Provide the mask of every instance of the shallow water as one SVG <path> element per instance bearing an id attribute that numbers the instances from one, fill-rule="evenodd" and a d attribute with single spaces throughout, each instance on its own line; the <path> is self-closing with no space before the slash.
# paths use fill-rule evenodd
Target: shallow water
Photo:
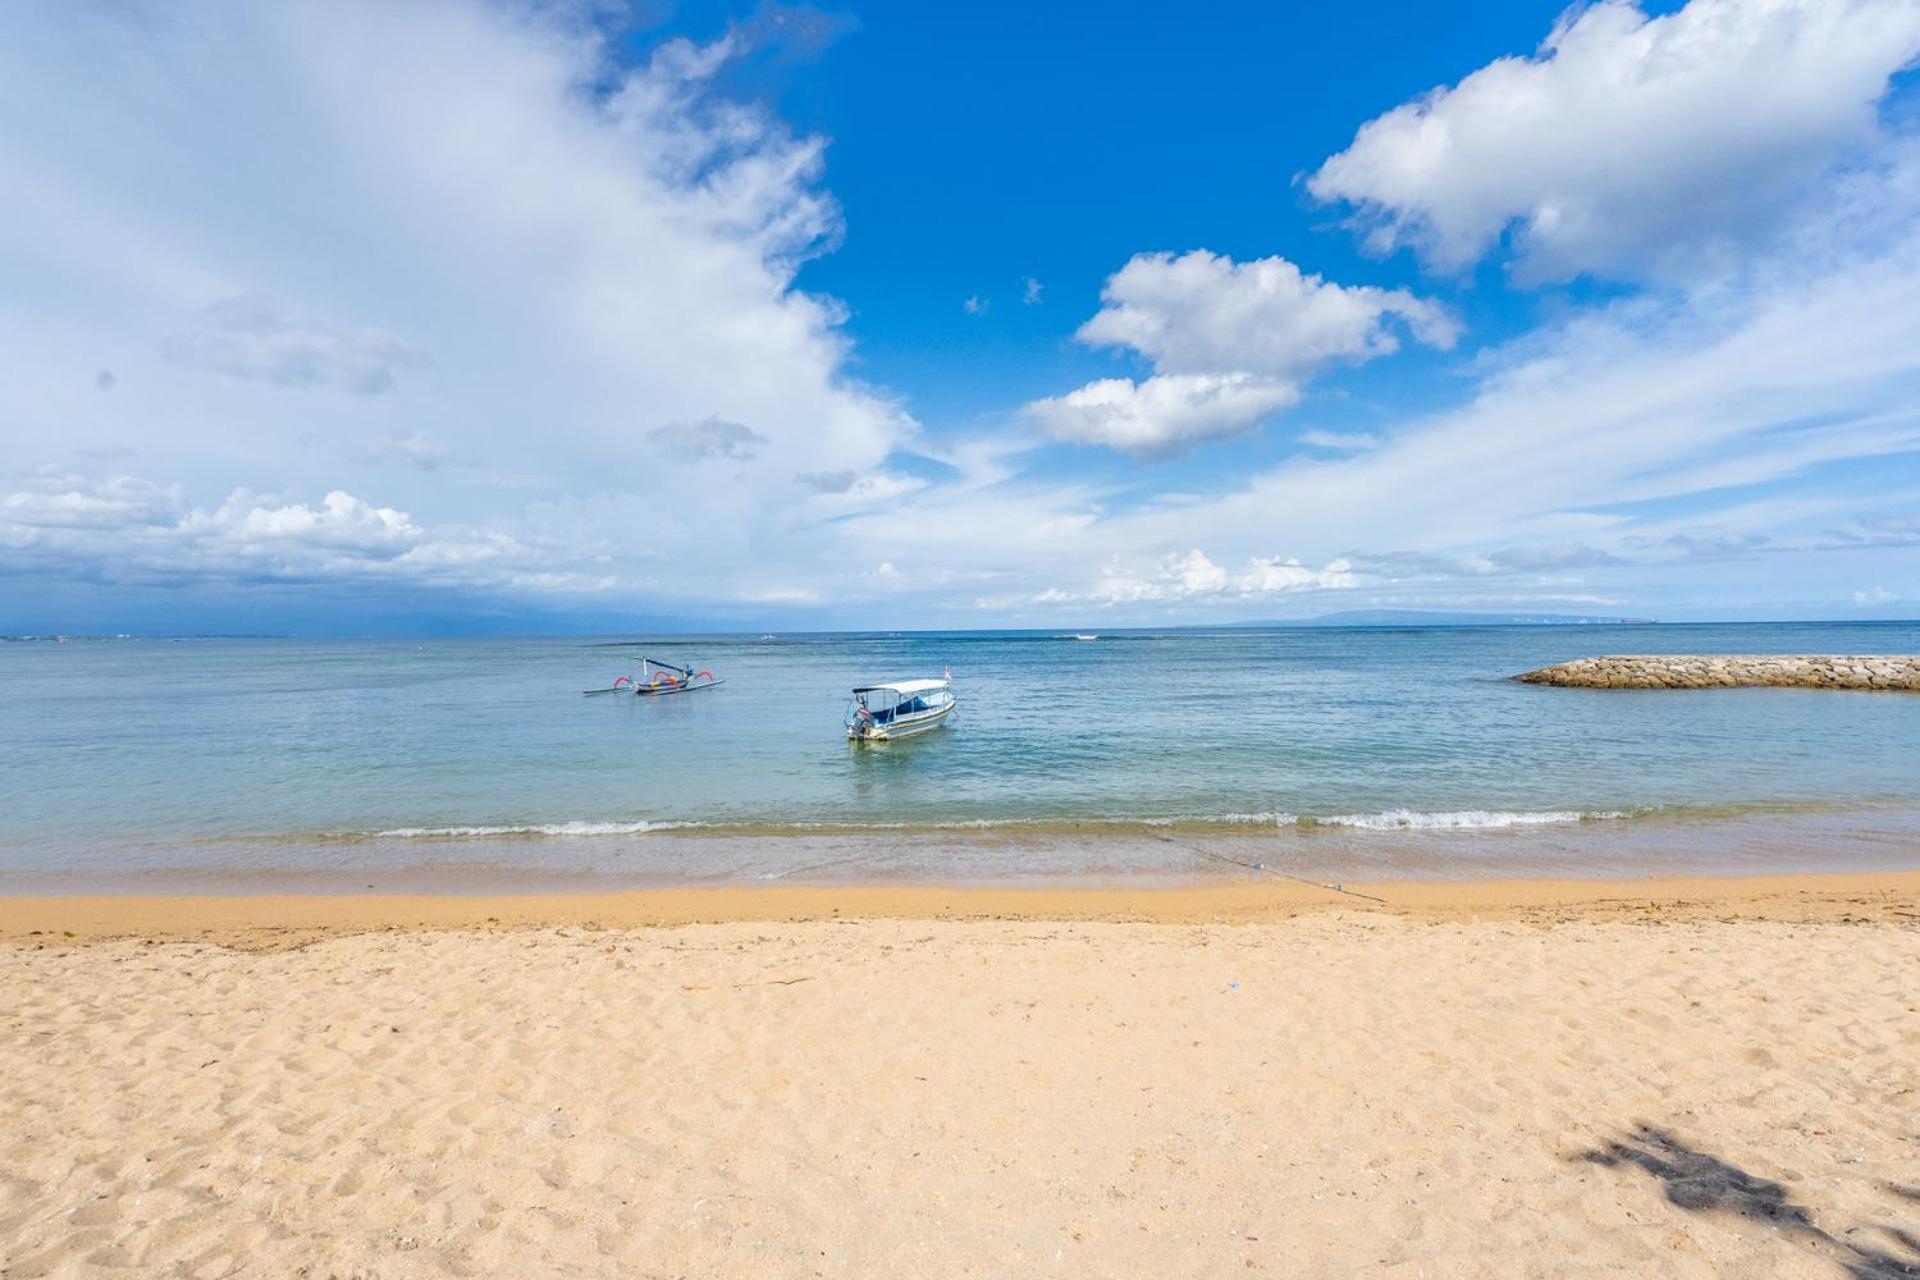
<path id="1" fill-rule="evenodd" d="M 1638 859 L 1672 869 L 1783 869 L 1915 861 L 1920 696 L 1787 690 L 1595 691 L 1520 686 L 1503 677 L 1551 662 L 1610 652 L 1918 652 L 1920 624 L 1121 632 L 1088 643 L 1035 632 L 678 638 L 618 646 L 572 638 L 403 642 L 240 640 L 34 642 L 0 645 L 0 887 L 31 888 L 172 877 L 240 883 L 282 876 L 358 882 L 447 873 L 549 882 L 584 876 L 639 882 L 831 876 L 980 879 L 1067 875 L 1190 875 L 1216 865 L 1188 846 L 1334 874 L 1400 869 L 1436 875 L 1618 870 Z M 848 745 L 839 727 L 849 687 L 877 679 L 936 674 L 950 666 L 961 706 L 953 724 L 923 738 L 877 747 Z M 659 699 L 579 696 L 626 670 L 629 651 L 714 669 L 727 683 L 711 691 Z"/>

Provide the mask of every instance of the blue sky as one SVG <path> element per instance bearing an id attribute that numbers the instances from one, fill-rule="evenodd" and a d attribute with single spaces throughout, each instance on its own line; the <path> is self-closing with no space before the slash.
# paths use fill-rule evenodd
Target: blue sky
<path id="1" fill-rule="evenodd" d="M 1668 618 L 1911 617 L 1920 611 L 1920 100 L 1920 0 L 1693 0 L 1689 5 L 1243 6 L 1196 13 L 1118 6 L 534 5 L 505 0 L 268 3 L 11 5 L 0 22 L 0 351 L 0 631 L 568 630 L 622 626 L 1071 626 L 1225 622 L 1382 607 L 1650 615 Z"/>

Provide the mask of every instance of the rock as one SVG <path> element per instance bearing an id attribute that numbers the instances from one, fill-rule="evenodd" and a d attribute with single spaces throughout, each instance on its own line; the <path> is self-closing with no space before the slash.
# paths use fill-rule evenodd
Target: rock
<path id="1" fill-rule="evenodd" d="M 1764 686 L 1920 692 L 1920 655 L 1616 655 L 1576 660 L 1523 673 L 1512 678 L 1521 682 L 1572 687 L 1634 689 Z"/>

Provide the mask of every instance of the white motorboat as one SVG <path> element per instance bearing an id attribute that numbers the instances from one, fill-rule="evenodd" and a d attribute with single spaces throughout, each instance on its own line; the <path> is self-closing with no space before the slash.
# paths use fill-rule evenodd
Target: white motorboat
<path id="1" fill-rule="evenodd" d="M 950 677 L 903 680 L 854 688 L 845 722 L 847 735 L 853 741 L 882 742 L 914 735 L 937 728 L 956 710 L 957 702 L 950 688 Z"/>

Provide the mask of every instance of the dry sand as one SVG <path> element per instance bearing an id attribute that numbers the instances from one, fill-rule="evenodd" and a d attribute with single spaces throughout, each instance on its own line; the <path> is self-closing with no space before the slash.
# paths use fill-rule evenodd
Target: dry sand
<path id="1" fill-rule="evenodd" d="M 526 899 L 14 899 L 0 908 L 0 1275 L 1102 1276 L 1896 1276 L 1920 1271 L 1920 875 L 1656 885 L 1375 886 L 1387 907 L 1290 884 L 1109 896 L 878 889 Z"/>

